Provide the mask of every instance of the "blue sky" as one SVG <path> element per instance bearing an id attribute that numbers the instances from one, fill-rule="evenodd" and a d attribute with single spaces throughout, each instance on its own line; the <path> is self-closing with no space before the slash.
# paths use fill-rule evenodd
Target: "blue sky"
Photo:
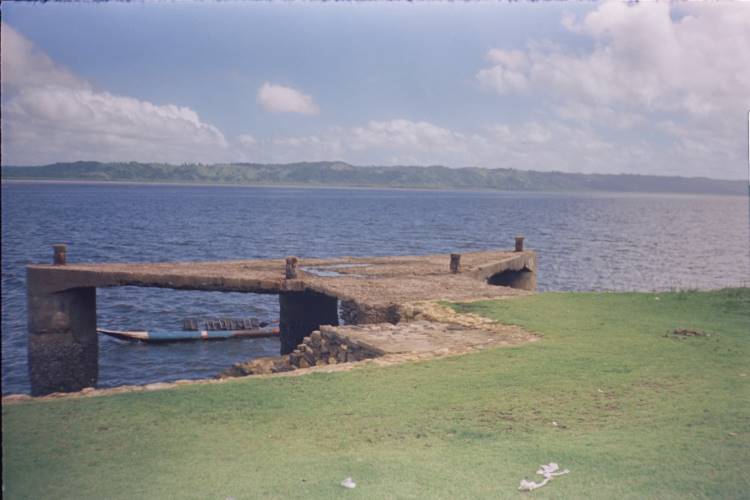
<path id="1" fill-rule="evenodd" d="M 613 173 L 622 172 L 741 178 L 745 169 L 745 113 L 750 105 L 750 68 L 731 52 L 750 48 L 750 6 L 729 5 L 682 7 L 584 3 L 355 3 L 205 2 L 195 3 L 3 4 L 3 164 L 34 164 L 82 159 L 185 162 L 342 160 L 357 164 L 434 164 Z M 39 148 L 40 133 L 49 139 Z"/>

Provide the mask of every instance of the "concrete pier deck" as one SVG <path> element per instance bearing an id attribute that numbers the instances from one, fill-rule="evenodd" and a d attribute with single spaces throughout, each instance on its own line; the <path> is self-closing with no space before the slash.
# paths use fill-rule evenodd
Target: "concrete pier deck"
<path id="1" fill-rule="evenodd" d="M 96 332 L 96 287 L 137 286 L 192 290 L 279 294 L 282 355 L 291 352 L 307 335 L 325 325 L 339 325 L 339 317 L 347 324 L 399 323 L 405 304 L 440 299 L 455 301 L 521 295 L 536 287 L 536 255 L 532 252 L 522 250 L 522 241 L 515 251 L 496 251 L 418 256 L 397 256 L 364 258 L 346 257 L 329 259 L 297 258 L 209 262 L 66 264 L 65 248 L 55 247 L 55 265 L 28 265 L 27 272 L 29 327 L 29 368 L 33 394 L 76 390 L 95 385 L 98 371 L 98 348 Z"/>
<path id="2" fill-rule="evenodd" d="M 102 263 L 57 265 L 35 264 L 27 266 L 27 283 L 38 291 L 53 293 L 75 288 L 88 287 L 139 286 L 192 290 L 277 294 L 289 292 L 315 291 L 344 299 L 381 303 L 423 300 L 441 297 L 441 293 L 449 293 L 454 298 L 484 294 L 491 296 L 508 293 L 485 285 L 491 276 L 508 271 L 535 270 L 535 256 L 533 252 L 512 252 L 495 251 L 462 254 L 460 272 L 450 273 L 448 254 L 418 256 L 374 257 L 368 258 L 346 257 L 330 259 L 303 259 L 299 261 L 296 280 L 285 278 L 285 259 L 151 263 Z"/>

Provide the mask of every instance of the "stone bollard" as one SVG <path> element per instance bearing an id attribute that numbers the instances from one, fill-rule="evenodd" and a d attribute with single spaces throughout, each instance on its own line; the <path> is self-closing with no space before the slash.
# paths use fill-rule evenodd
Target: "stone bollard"
<path id="1" fill-rule="evenodd" d="M 286 258 L 286 262 L 285 275 L 286 279 L 293 279 L 297 278 L 297 268 L 296 268 L 298 260 L 297 257 L 291 256 Z"/>
<path id="2" fill-rule="evenodd" d="M 524 236 L 516 236 L 515 239 L 515 252 L 522 252 L 524 248 Z"/>
<path id="3" fill-rule="evenodd" d="M 460 271 L 460 264 L 461 254 L 453 253 L 451 253 L 450 258 L 450 269 L 451 273 L 459 273 Z"/>
<path id="4" fill-rule="evenodd" d="M 53 247 L 54 252 L 53 257 L 53 265 L 66 265 L 66 258 L 67 244 L 54 244 Z"/>

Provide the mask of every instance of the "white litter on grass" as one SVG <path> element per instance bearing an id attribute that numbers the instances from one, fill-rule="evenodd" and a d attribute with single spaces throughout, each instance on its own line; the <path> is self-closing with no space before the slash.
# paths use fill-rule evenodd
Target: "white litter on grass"
<path id="1" fill-rule="evenodd" d="M 547 484 L 550 479 L 546 479 L 539 483 L 522 479 L 519 486 L 519 491 L 532 491 L 543 486 Z"/>
<path id="2" fill-rule="evenodd" d="M 545 478 L 557 476 L 562 475 L 569 473 L 568 469 L 563 470 L 558 472 L 560 466 L 556 463 L 549 463 L 551 464 L 541 465 L 540 468 L 536 473 L 545 477 Z"/>
<path id="3" fill-rule="evenodd" d="M 356 487 L 356 483 L 353 481 L 351 477 L 349 477 L 345 479 L 339 484 L 344 487 L 349 489 L 353 489 Z"/>
<path id="4" fill-rule="evenodd" d="M 550 463 L 545 465 L 541 465 L 536 474 L 543 476 L 544 480 L 539 483 L 525 479 L 521 480 L 518 490 L 522 491 L 532 491 L 544 486 L 555 477 L 569 473 L 568 469 L 561 470 L 560 472 L 558 463 Z"/>

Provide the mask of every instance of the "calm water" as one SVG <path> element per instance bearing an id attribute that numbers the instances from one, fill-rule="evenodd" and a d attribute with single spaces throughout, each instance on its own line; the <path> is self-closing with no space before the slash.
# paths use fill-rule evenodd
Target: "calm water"
<path id="1" fill-rule="evenodd" d="M 747 198 L 706 196 L 441 192 L 397 190 L 366 190 L 84 185 L 3 183 L 2 187 L 2 393 L 27 392 L 26 355 L 25 264 L 51 261 L 51 243 L 67 243 L 69 262 L 204 260 L 274 258 L 286 256 L 315 257 L 448 253 L 512 247 L 514 235 L 525 234 L 528 247 L 539 251 L 538 285 L 541 290 L 662 290 L 676 288 L 714 288 L 749 284 L 750 268 Z M 268 339 L 155 346 L 100 339 L 100 387 L 212 376 L 236 361 L 278 353 L 278 341 Z M 191 292 L 129 287 L 97 290 L 99 326 L 128 329 L 179 326 L 185 316 L 279 317 L 276 296 L 229 293 Z"/>

